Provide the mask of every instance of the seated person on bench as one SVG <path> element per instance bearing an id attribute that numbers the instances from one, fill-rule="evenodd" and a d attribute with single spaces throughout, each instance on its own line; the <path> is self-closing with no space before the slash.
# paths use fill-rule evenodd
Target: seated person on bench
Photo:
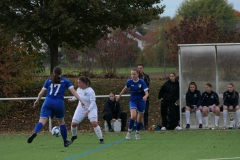
<path id="1" fill-rule="evenodd" d="M 234 86 L 231 82 L 229 85 L 228 83 L 228 89 L 223 94 L 223 116 L 224 124 L 224 128 L 226 128 L 227 122 L 227 120 L 228 110 L 232 111 L 236 111 L 236 113 L 238 121 L 238 128 L 240 124 L 240 110 L 238 105 L 239 101 L 238 98 L 239 100 L 239 94 L 236 90 L 235 92 Z"/>
<path id="2" fill-rule="evenodd" d="M 199 90 L 197 90 L 197 86 L 195 82 L 192 82 L 189 84 L 188 91 L 186 94 L 186 108 L 185 112 L 186 122 L 187 126 L 186 124 L 186 129 L 190 128 L 190 112 L 191 110 L 195 110 L 196 111 L 196 115 L 199 123 L 199 128 L 202 128 L 202 117 L 200 109 L 201 101 L 201 94 Z"/>
<path id="3" fill-rule="evenodd" d="M 110 92 L 109 97 L 106 102 L 105 105 L 105 107 L 102 114 L 103 119 L 107 121 L 108 126 L 109 130 L 109 132 L 114 132 L 114 130 L 111 125 L 111 121 L 115 122 L 116 120 L 121 121 L 121 131 L 125 131 L 127 115 L 125 112 L 121 112 L 121 109 L 119 101 L 116 101 L 115 96 L 116 95 L 112 92 Z"/>
<path id="4" fill-rule="evenodd" d="M 218 129 L 218 125 L 220 114 L 220 108 L 218 107 L 219 103 L 219 98 L 217 93 L 213 91 L 212 90 L 212 85 L 210 83 L 206 83 L 208 84 L 205 84 L 205 92 L 202 93 L 202 100 L 201 107 L 202 111 L 203 119 L 205 122 L 205 128 L 208 128 L 208 113 L 212 111 L 213 112 L 215 113 L 215 129 Z"/>

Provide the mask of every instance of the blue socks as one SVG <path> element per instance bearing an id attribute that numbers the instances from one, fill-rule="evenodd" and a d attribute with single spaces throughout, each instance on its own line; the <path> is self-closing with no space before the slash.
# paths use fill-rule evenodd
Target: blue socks
<path id="1" fill-rule="evenodd" d="M 137 122 L 136 129 L 136 131 L 139 131 L 141 129 L 142 123 L 143 122 Z"/>
<path id="2" fill-rule="evenodd" d="M 130 118 L 129 123 L 129 129 L 132 129 L 134 125 L 135 120 L 134 122 L 134 120 Z"/>
<path id="3" fill-rule="evenodd" d="M 61 125 L 60 126 L 60 131 L 64 142 L 68 141 L 67 140 L 67 129 L 65 124 Z"/>
<path id="4" fill-rule="evenodd" d="M 35 125 L 34 132 L 37 133 L 43 128 L 43 124 L 40 122 L 39 122 Z"/>

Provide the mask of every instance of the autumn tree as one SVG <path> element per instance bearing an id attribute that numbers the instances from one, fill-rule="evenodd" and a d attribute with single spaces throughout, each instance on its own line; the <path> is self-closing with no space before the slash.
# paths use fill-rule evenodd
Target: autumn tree
<path id="1" fill-rule="evenodd" d="M 191 19 L 191 18 L 196 17 L 202 16 L 205 17 L 214 17 L 214 18 L 217 23 L 221 28 L 221 29 L 226 30 L 226 29 L 230 30 L 234 27 L 236 27 L 236 17 L 234 14 L 233 4 L 229 3 L 228 4 L 228 0 L 186 0 L 182 2 L 182 3 L 178 8 L 176 12 L 176 16 L 179 17 Z"/>
<path id="2" fill-rule="evenodd" d="M 129 66 L 132 62 L 135 66 L 136 59 L 137 61 L 137 56 L 140 49 L 137 46 L 137 41 L 135 41 L 133 36 L 132 35 L 134 34 L 134 30 L 129 30 L 123 31 L 119 29 L 115 30 L 111 30 L 111 33 L 107 36 L 98 41 L 95 47 L 91 52 L 93 52 L 98 55 L 97 56 L 97 60 L 99 64 L 100 63 L 103 70 L 103 74 L 107 77 L 116 77 L 117 75 L 117 68 L 120 67 Z"/>
<path id="3" fill-rule="evenodd" d="M 191 20 L 185 19 L 181 20 L 180 23 L 172 27 L 169 31 L 166 31 L 167 47 L 167 59 L 173 62 L 177 63 L 178 61 L 178 44 L 193 44 L 214 43 L 234 43 L 239 42 L 240 35 L 238 29 L 229 30 L 225 30 L 225 31 L 220 28 L 217 23 L 213 17 L 196 17 Z M 200 75 L 200 72 L 203 72 L 211 74 L 211 72 L 209 71 L 205 72 L 208 70 L 207 66 L 207 60 L 203 58 L 204 59 L 198 60 L 202 63 L 197 66 L 201 68 L 198 73 L 196 73 Z M 231 62 L 227 63 L 227 60 L 224 60 L 226 63 L 219 65 L 221 66 L 230 64 Z M 239 65 L 240 61 L 236 59 L 238 62 L 234 63 Z M 232 72 L 227 71 L 226 70 L 225 74 L 230 73 Z M 206 69 L 206 70 L 202 69 L 202 68 L 206 68 Z M 230 67 L 231 70 L 233 68 L 231 67 Z"/>
<path id="4" fill-rule="evenodd" d="M 1 92 L 0 93 L 0 97 L 14 97 L 18 96 L 18 93 L 24 91 L 28 85 L 32 82 L 34 74 L 35 73 L 44 69 L 41 62 L 41 57 L 44 55 L 38 52 L 30 44 L 24 43 L 16 37 L 13 40 L 11 35 L 5 34 L 1 32 L 0 35 L 0 88 Z M 9 102 L 5 103 L 5 101 L 0 101 L 0 114 L 2 114 L 15 102 Z"/>
<path id="5" fill-rule="evenodd" d="M 83 1 L 75 0 L 62 1 L 56 0 L 20 0 L 13 1 L 11 0 L 2 0 L 0 3 L 0 15 L 1 29 L 7 32 L 11 31 L 17 34 L 27 42 L 31 42 L 33 45 L 42 42 L 47 44 L 51 53 L 50 60 L 51 64 L 50 71 L 58 64 L 58 47 L 65 43 L 75 48 L 83 48 L 86 46 L 94 46 L 98 40 L 108 33 L 108 28 L 110 27 L 114 29 L 119 28 L 123 29 L 123 30 L 134 27 L 158 18 L 159 14 L 163 13 L 165 6 L 155 5 L 152 4 L 159 4 L 162 0 L 148 0 L 140 1 L 130 0 L 126 1 L 118 0 L 113 1 L 111 0 L 81 0 Z"/>

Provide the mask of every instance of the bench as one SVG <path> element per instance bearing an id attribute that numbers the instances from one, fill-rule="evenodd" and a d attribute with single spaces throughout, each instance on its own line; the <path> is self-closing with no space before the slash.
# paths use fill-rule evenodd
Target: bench
<path id="1" fill-rule="evenodd" d="M 196 116 L 195 112 L 192 112 L 190 115 L 190 129 L 198 129 L 199 126 L 197 117 Z M 212 127 L 214 127 L 215 123 L 215 114 L 213 112 L 209 112 L 208 117 L 208 121 L 210 129 Z M 233 115 L 235 122 L 236 125 L 238 125 L 238 121 L 235 111 L 234 112 L 230 111 L 229 113 L 228 111 L 227 122 L 227 126 L 231 125 L 230 124 L 230 120 L 229 119 L 231 115 Z M 186 126 L 186 121 L 185 114 L 186 113 L 182 112 L 182 126 L 180 127 L 185 128 Z M 219 128 L 222 128 L 223 126 L 223 115 L 221 111 L 219 121 Z M 223 94 L 218 94 L 220 100 L 221 99 L 223 98 Z M 204 119 L 203 121 L 203 117 L 202 116 L 203 129 L 205 125 Z M 224 103 L 222 102 L 221 101 L 219 107 Z M 183 97 L 185 100 L 185 95 Z M 185 107 L 184 105 L 183 107 Z M 185 105 L 185 102 L 184 103 Z"/>

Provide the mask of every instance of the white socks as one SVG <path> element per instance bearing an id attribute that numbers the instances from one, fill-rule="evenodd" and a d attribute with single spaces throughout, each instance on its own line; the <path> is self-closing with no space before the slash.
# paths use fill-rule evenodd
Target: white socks
<path id="1" fill-rule="evenodd" d="M 100 126 L 99 125 L 96 127 L 94 127 L 94 130 L 99 139 L 103 139 L 102 134 L 102 132 Z"/>
<path id="2" fill-rule="evenodd" d="M 204 117 L 203 118 L 205 122 L 205 125 L 208 126 L 208 116 Z"/>
<path id="3" fill-rule="evenodd" d="M 186 124 L 190 124 L 189 120 L 190 122 L 190 111 L 186 110 L 185 113 L 186 120 Z"/>
<path id="4" fill-rule="evenodd" d="M 202 121 L 201 112 L 202 111 L 198 110 L 197 109 L 196 114 L 199 124 L 202 124 Z"/>
<path id="5" fill-rule="evenodd" d="M 224 126 L 228 125 L 227 124 L 227 120 L 228 110 L 223 110 L 223 114 Z"/>
<path id="6" fill-rule="evenodd" d="M 236 113 L 238 120 L 239 124 L 240 122 L 240 109 L 238 109 L 237 111 L 236 109 Z"/>
<path id="7" fill-rule="evenodd" d="M 79 128 L 75 127 L 72 127 L 71 125 L 71 128 L 72 136 L 76 136 L 77 134 L 77 129 Z"/>
<path id="8" fill-rule="evenodd" d="M 215 116 L 215 125 L 218 126 L 219 117 L 221 116 Z"/>

